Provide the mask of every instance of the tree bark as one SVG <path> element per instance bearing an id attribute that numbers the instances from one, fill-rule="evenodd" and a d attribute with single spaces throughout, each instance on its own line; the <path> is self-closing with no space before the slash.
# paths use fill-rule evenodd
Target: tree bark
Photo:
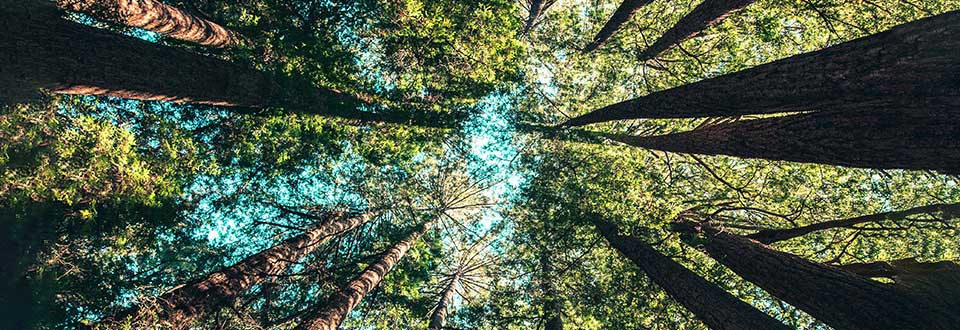
<path id="1" fill-rule="evenodd" d="M 414 243 L 427 231 L 429 224 L 424 224 L 412 231 L 408 236 L 391 247 L 375 262 L 367 266 L 358 276 L 353 279 L 321 305 L 317 305 L 307 312 L 307 317 L 295 328 L 299 330 L 336 330 L 347 316 L 361 301 L 365 295 L 379 284 L 387 273 L 394 267 Z"/>
<path id="2" fill-rule="evenodd" d="M 567 121 L 563 126 L 576 126 L 616 120 L 644 118 L 685 118 L 744 115 L 831 109 L 840 110 L 848 108 L 894 108 L 925 109 L 938 107 L 948 109 L 960 108 L 960 52 L 955 51 L 960 47 L 960 12 L 954 11 L 894 27 L 888 31 L 847 42 L 815 52 L 798 55 L 738 72 L 677 87 L 605 107 Z"/>
<path id="3" fill-rule="evenodd" d="M 602 46 L 626 23 L 632 18 L 638 10 L 654 0 L 624 0 L 611 17 L 592 40 L 583 50 L 584 54 L 590 52 Z"/>
<path id="4" fill-rule="evenodd" d="M 657 136 L 613 136 L 615 140 L 638 147 L 673 152 L 712 155 L 725 155 L 743 158 L 753 158 L 883 169 L 935 170 L 947 174 L 960 174 L 960 112 L 952 109 L 918 111 L 910 110 L 886 110 L 865 109 L 861 110 L 818 112 L 713 125 L 696 130 Z"/>
<path id="5" fill-rule="evenodd" d="M 677 229 L 688 236 L 703 234 L 703 239 L 698 235 L 696 240 L 709 255 L 746 280 L 755 284 L 772 295 L 806 312 L 815 318 L 836 329 L 868 330 L 897 329 L 955 329 L 960 322 L 960 315 L 942 306 L 920 298 L 894 286 L 874 281 L 836 267 L 809 261 L 798 256 L 773 250 L 758 242 L 718 230 L 704 223 L 698 223 L 688 220 L 682 220 L 677 225 Z"/>
<path id="6" fill-rule="evenodd" d="M 457 118 L 423 112 L 411 113 L 399 111 L 373 113 L 356 109 L 364 102 L 356 97 L 325 88 L 318 88 L 304 78 L 269 74 L 216 59 L 112 33 L 62 19 L 54 6 L 42 5 L 44 1 L 28 0 L 13 6 L 0 7 L 0 64 L 0 104 L 18 103 L 35 96 L 38 89 L 45 89 L 55 93 L 89 95 L 233 107 L 233 111 L 250 114 L 251 108 L 280 107 L 287 111 L 332 116 L 368 122 L 400 123 L 434 127 L 446 127 Z"/>
<path id="7" fill-rule="evenodd" d="M 225 48 L 237 46 L 241 39 L 240 35 L 216 23 L 206 20 L 180 9 L 155 0 L 57 0 L 58 6 L 64 9 L 86 13 L 100 19 L 113 20 L 128 26 L 136 27 L 155 32 L 168 37 L 180 40 L 218 48 Z"/>
<path id="8" fill-rule="evenodd" d="M 172 323 L 186 325 L 208 313 L 213 312 L 230 304 L 242 293 L 269 277 L 283 274 L 290 266 L 317 249 L 330 238 L 355 229 L 377 215 L 374 211 L 357 216 L 350 216 L 335 212 L 327 222 L 293 237 L 286 239 L 280 243 L 231 265 L 185 285 L 175 288 L 160 296 L 158 300 L 163 310 L 163 316 Z M 140 311 L 136 308 L 120 314 L 107 321 L 123 321 L 128 316 L 134 316 Z"/>
<path id="9" fill-rule="evenodd" d="M 640 61 L 646 61 L 655 57 L 661 53 L 667 51 L 683 41 L 696 37 L 704 30 L 715 25 L 730 15 L 742 9 L 756 1 L 757 0 L 706 0 L 695 7 L 692 12 L 685 16 L 674 26 L 667 31 L 650 46 L 643 51 L 639 56 Z"/>
<path id="10" fill-rule="evenodd" d="M 541 288 L 543 292 L 542 307 L 545 323 L 544 330 L 563 330 L 564 326 L 562 317 L 563 313 L 562 305 L 559 297 L 559 293 L 554 282 L 556 277 L 555 270 L 547 252 L 542 250 L 540 258 L 541 274 Z"/>
<path id="11" fill-rule="evenodd" d="M 908 220 L 906 218 L 913 215 L 936 213 L 941 213 L 943 218 L 954 218 L 960 216 L 960 203 L 952 204 L 935 204 L 917 207 L 904 210 L 865 215 L 852 218 L 837 220 L 825 221 L 804 226 L 786 229 L 772 229 L 762 230 L 744 237 L 766 244 L 770 244 L 802 236 L 817 231 L 838 228 L 848 228 L 858 225 L 872 222 Z"/>
<path id="12" fill-rule="evenodd" d="M 459 278 L 459 274 L 454 274 L 449 283 L 442 292 L 439 300 L 430 318 L 428 326 L 428 330 L 441 330 L 446 321 L 448 314 L 448 306 L 452 301 L 456 292 L 456 285 L 458 285 Z"/>
<path id="13" fill-rule="evenodd" d="M 590 219 L 613 248 L 632 261 L 654 282 L 666 291 L 669 295 L 712 329 L 723 330 L 789 329 L 786 325 L 733 296 L 714 284 L 707 281 L 670 258 L 657 251 L 638 238 L 619 234 L 616 225 L 593 214 Z"/>
<path id="14" fill-rule="evenodd" d="M 541 16 L 546 6 L 546 0 L 531 0 L 530 4 L 529 15 L 526 21 L 523 29 L 521 35 L 527 35 L 535 24 L 537 19 Z"/>
<path id="15" fill-rule="evenodd" d="M 843 265 L 838 267 L 865 277 L 882 277 L 894 280 L 894 285 L 930 301 L 937 305 L 944 306 L 949 310 L 960 310 L 960 265 L 953 261 L 925 262 L 919 262 L 913 258 L 897 260 Z"/>

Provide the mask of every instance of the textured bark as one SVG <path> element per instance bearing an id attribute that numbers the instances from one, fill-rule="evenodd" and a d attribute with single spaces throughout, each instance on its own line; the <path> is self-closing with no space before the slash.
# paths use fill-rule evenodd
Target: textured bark
<path id="1" fill-rule="evenodd" d="M 669 295 L 712 329 L 719 330 L 789 329 L 787 326 L 728 293 L 716 285 L 707 281 L 670 258 L 657 251 L 636 237 L 620 235 L 616 226 L 594 214 L 590 219 L 613 248 L 631 260 L 654 282 L 666 291 Z"/>
<path id="2" fill-rule="evenodd" d="M 730 15 L 757 1 L 755 0 L 705 0 L 696 7 L 689 14 L 685 16 L 674 26 L 667 31 L 651 45 L 642 52 L 639 56 L 640 61 L 646 61 L 655 57 L 661 53 L 688 39 L 694 38 L 704 30 L 715 25 Z"/>
<path id="3" fill-rule="evenodd" d="M 429 330 L 441 330 L 447 319 L 448 313 L 448 306 L 452 301 L 456 292 L 456 285 L 458 285 L 459 278 L 459 274 L 455 274 L 450 280 L 450 283 L 445 288 L 441 294 L 440 299 L 431 315 L 428 327 Z"/>
<path id="4" fill-rule="evenodd" d="M 624 0 L 611 17 L 601 29 L 594 38 L 582 51 L 585 53 L 592 51 L 602 46 L 626 23 L 632 18 L 638 10 L 654 0 Z"/>
<path id="5" fill-rule="evenodd" d="M 866 168 L 892 169 L 935 170 L 947 174 L 960 174 L 960 112 L 952 109 L 919 111 L 909 110 L 887 110 L 865 109 L 842 112 L 828 111 L 719 124 L 691 131 L 657 136 L 618 136 L 613 138 L 633 146 L 672 152 L 717 155 L 837 165 Z"/>
<path id="6" fill-rule="evenodd" d="M 960 315 L 943 306 L 921 298 L 895 286 L 874 281 L 836 267 L 809 261 L 798 256 L 773 250 L 758 242 L 718 230 L 705 224 L 685 220 L 676 227 L 686 235 L 702 234 L 706 237 L 698 241 L 709 255 L 746 280 L 755 284 L 772 295 L 806 312 L 815 318 L 836 329 L 866 330 L 897 329 L 955 329 L 960 322 Z"/>
<path id="7" fill-rule="evenodd" d="M 358 227 L 377 214 L 372 212 L 357 216 L 347 216 L 343 214 L 333 214 L 328 222 L 285 240 L 280 243 L 258 253 L 250 256 L 233 265 L 226 267 L 188 284 L 175 288 L 160 296 L 158 300 L 164 309 L 164 317 L 174 324 L 187 324 L 207 313 L 214 312 L 232 303 L 237 296 L 269 277 L 283 274 L 290 266 L 314 251 L 330 238 L 344 233 Z M 139 310 L 133 309 L 113 318 L 121 322 L 129 315 L 135 315 Z"/>
<path id="8" fill-rule="evenodd" d="M 542 295 L 546 296 L 542 300 L 542 310 L 544 314 L 545 323 L 544 330 L 563 330 L 564 327 L 562 318 L 563 314 L 562 304 L 555 283 L 555 270 L 552 262 L 549 257 L 549 254 L 543 251 L 540 257 L 541 275 L 540 275 Z"/>
<path id="9" fill-rule="evenodd" d="M 35 96 L 38 89 L 45 89 L 56 93 L 106 96 L 142 100 L 153 100 L 234 107 L 237 112 L 250 113 L 252 108 L 280 106 L 286 111 L 339 117 L 367 122 L 384 122 L 439 127 L 448 126 L 458 118 L 422 112 L 413 113 L 399 111 L 375 113 L 357 110 L 357 106 L 364 102 L 355 97 L 325 88 L 318 88 L 301 77 L 276 76 L 216 59 L 109 32 L 61 19 L 55 7 L 42 5 L 43 1 L 27 1 L 0 9 L 0 79 L 0 104 L 18 103 Z"/>
<path id="10" fill-rule="evenodd" d="M 952 204 L 934 204 L 897 211 L 878 213 L 851 218 L 838 220 L 824 221 L 804 226 L 786 229 L 774 229 L 762 230 L 744 237 L 752 239 L 765 244 L 769 244 L 802 236 L 817 231 L 838 228 L 848 228 L 858 225 L 872 222 L 908 220 L 907 217 L 915 215 L 924 214 L 941 213 L 941 218 L 954 218 L 960 216 L 960 203 Z"/>
<path id="11" fill-rule="evenodd" d="M 206 20 L 180 9 L 155 0 L 57 0 L 58 5 L 62 8 L 68 10 L 83 12 L 102 19 L 115 20 L 125 25 L 140 28 L 158 33 L 179 40 L 220 48 L 235 47 L 241 40 L 240 35 L 216 23 Z"/>
<path id="12" fill-rule="evenodd" d="M 577 126 L 606 121 L 640 118 L 685 118 L 774 113 L 828 109 L 865 108 L 873 107 L 922 109 L 935 108 L 954 109 L 960 106 L 960 52 L 955 51 L 960 47 L 960 12 L 954 11 L 898 26 L 888 31 L 844 43 L 820 51 L 798 55 L 738 72 L 677 87 L 608 106 L 569 120 L 564 125 Z"/>
<path id="13" fill-rule="evenodd" d="M 960 310 L 960 267 L 954 261 L 943 261 L 927 263 L 919 262 L 913 258 L 906 259 L 868 263 L 841 265 L 840 268 L 865 277 L 882 277 L 894 280 L 894 285 L 952 311 Z"/>
<path id="14" fill-rule="evenodd" d="M 312 308 L 306 313 L 307 317 L 295 328 L 299 330 L 336 330 L 346 317 L 361 301 L 365 295 L 379 284 L 383 278 L 400 260 L 409 249 L 427 230 L 429 224 L 424 224 L 411 232 L 408 236 L 391 247 L 375 262 L 369 265 L 356 277 L 349 282 L 325 302 Z"/>

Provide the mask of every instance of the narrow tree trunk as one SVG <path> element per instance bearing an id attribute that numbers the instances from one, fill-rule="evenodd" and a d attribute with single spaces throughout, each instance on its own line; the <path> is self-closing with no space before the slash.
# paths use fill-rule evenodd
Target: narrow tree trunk
<path id="1" fill-rule="evenodd" d="M 685 16 L 674 26 L 667 31 L 650 46 L 642 52 L 639 56 L 640 61 L 646 61 L 655 57 L 661 53 L 688 39 L 694 38 L 704 30 L 715 25 L 730 15 L 742 9 L 756 1 L 757 0 L 705 0 L 696 7 L 692 12 Z"/>
<path id="2" fill-rule="evenodd" d="M 602 46 L 626 23 L 632 18 L 638 10 L 654 0 L 624 0 L 617 9 L 605 25 L 601 29 L 594 38 L 583 50 L 584 54 L 590 52 Z"/>
<path id="3" fill-rule="evenodd" d="M 232 303 L 237 296 L 269 277 L 282 274 L 293 264 L 320 247 L 331 237 L 342 234 L 358 227 L 377 214 L 372 212 L 357 216 L 348 216 L 341 214 L 334 214 L 328 222 L 306 231 L 258 253 L 250 256 L 237 263 L 219 270 L 195 281 L 176 288 L 160 296 L 158 300 L 163 308 L 163 315 L 174 324 L 186 325 L 205 314 L 216 311 Z M 133 308 L 106 321 L 122 321 L 128 316 L 134 315 L 140 311 Z"/>
<path id="4" fill-rule="evenodd" d="M 657 251 L 636 237 L 620 235 L 617 226 L 595 215 L 590 219 L 613 248 L 634 262 L 651 280 L 662 288 L 675 300 L 691 312 L 711 329 L 722 330 L 788 329 L 787 326 L 728 293 L 713 283 L 707 281 L 670 258 Z"/>
<path id="5" fill-rule="evenodd" d="M 57 0 L 58 5 L 63 9 L 82 12 L 89 14 L 100 19 L 115 20 L 128 26 L 136 27 L 155 32 L 175 39 L 218 48 L 224 48 L 236 46 L 241 40 L 240 35 L 216 23 L 198 17 L 178 8 L 168 5 L 156 0 Z"/>
<path id="6" fill-rule="evenodd" d="M 459 274 L 455 274 L 450 280 L 450 282 L 441 294 L 440 298 L 430 318 L 428 326 L 428 330 L 441 330 L 446 321 L 448 314 L 448 306 L 452 301 L 456 292 L 456 287 L 458 284 L 459 278 Z"/>
<path id="7" fill-rule="evenodd" d="M 141 100 L 151 100 L 236 107 L 236 112 L 249 113 L 251 108 L 280 106 L 287 111 L 339 117 L 367 122 L 383 122 L 442 127 L 457 119 L 423 112 L 411 113 L 398 111 L 374 113 L 356 109 L 363 101 L 330 89 L 318 88 L 304 78 L 275 76 L 217 59 L 199 55 L 126 36 L 117 35 L 88 26 L 61 19 L 55 7 L 38 0 L 27 0 L 14 6 L 0 7 L 0 79 L 0 104 L 21 102 L 36 94 L 37 89 L 45 89 L 56 93 L 105 96 Z"/>
<path id="8" fill-rule="evenodd" d="M 806 260 L 798 256 L 773 250 L 758 242 L 718 230 L 705 224 L 684 220 L 677 225 L 678 230 L 688 235 L 702 234 L 706 237 L 698 240 L 708 254 L 746 280 L 752 282 L 772 295 L 804 311 L 833 328 L 859 330 L 906 329 L 955 329 L 960 322 L 960 315 L 941 306 L 930 303 L 894 286 L 874 281 L 839 268 Z"/>
<path id="9" fill-rule="evenodd" d="M 635 118 L 685 118 L 744 115 L 815 110 L 871 107 L 923 109 L 938 107 L 949 109 L 960 107 L 960 52 L 955 51 L 960 47 L 960 12 L 954 11 L 895 27 L 891 30 L 837 45 L 820 51 L 798 55 L 738 72 L 677 87 L 605 107 L 567 121 L 564 126 L 580 126 L 592 123 Z"/>
<path id="10" fill-rule="evenodd" d="M 754 158 L 837 165 L 866 168 L 894 169 L 934 170 L 947 174 L 960 174 L 960 112 L 952 109 L 918 111 L 865 109 L 861 110 L 820 112 L 719 124 L 691 131 L 657 136 L 621 136 L 613 138 L 629 145 L 663 151 L 712 155 L 725 155 L 743 158 Z"/>
<path id="11" fill-rule="evenodd" d="M 541 271 L 541 288 L 543 292 L 542 306 L 545 322 L 544 330 L 563 330 L 564 326 L 562 317 L 563 311 L 559 293 L 554 282 L 556 278 L 555 270 L 547 252 L 541 251 L 540 261 Z"/>
<path id="12" fill-rule="evenodd" d="M 308 311 L 307 316 L 295 329 L 301 330 L 336 330 L 346 317 L 361 301 L 365 295 L 379 284 L 387 273 L 395 266 L 411 246 L 427 231 L 429 224 L 423 224 L 413 231 L 405 238 L 391 247 L 375 262 L 369 265 L 357 276 L 325 302 Z"/>
<path id="13" fill-rule="evenodd" d="M 817 231 L 838 228 L 848 228 L 858 225 L 872 222 L 908 220 L 905 218 L 915 215 L 924 214 L 941 213 L 944 219 L 953 218 L 960 216 L 960 203 L 952 204 L 935 204 L 912 208 L 904 210 L 880 213 L 839 220 L 825 221 L 795 228 L 783 229 L 771 229 L 763 230 L 744 236 L 762 243 L 769 244 L 786 240 L 798 237 Z"/>
<path id="14" fill-rule="evenodd" d="M 545 5 L 546 0 L 531 0 L 530 4 L 529 15 L 527 19 L 524 27 L 522 31 L 521 35 L 527 35 L 535 24 L 537 19 L 542 15 Z"/>

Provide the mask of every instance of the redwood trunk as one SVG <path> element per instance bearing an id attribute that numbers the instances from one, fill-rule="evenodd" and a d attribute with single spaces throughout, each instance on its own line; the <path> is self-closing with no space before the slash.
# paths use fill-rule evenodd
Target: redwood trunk
<path id="1" fill-rule="evenodd" d="M 861 110 L 820 112 L 719 124 L 691 131 L 658 136 L 621 136 L 614 139 L 634 146 L 672 152 L 728 156 L 838 165 L 853 167 L 887 169 L 935 170 L 947 174 L 960 174 L 960 111 L 950 109 L 921 111 L 865 109 Z"/>
<path id="2" fill-rule="evenodd" d="M 198 17 L 180 9 L 155 0 L 58 0 L 58 5 L 64 9 L 83 12 L 102 19 L 117 20 L 123 24 L 155 32 L 168 37 L 184 41 L 220 48 L 235 47 L 241 39 L 240 35 L 216 23 Z"/>
<path id="3" fill-rule="evenodd" d="M 704 30 L 715 25 L 730 15 L 757 1 L 755 0 L 705 0 L 696 7 L 692 12 L 685 16 L 674 26 L 667 31 L 650 46 L 641 53 L 639 57 L 641 61 L 646 61 L 655 57 L 661 53 L 688 39 L 694 38 Z"/>
<path id="4" fill-rule="evenodd" d="M 379 284 L 387 273 L 394 267 L 409 249 L 427 230 L 428 223 L 416 229 L 405 238 L 391 247 L 375 262 L 369 265 L 356 277 L 321 305 L 308 311 L 307 316 L 295 329 L 301 330 L 336 330 L 346 317 L 361 301 L 365 295 Z"/>
<path id="5" fill-rule="evenodd" d="M 955 329 L 960 322 L 960 315 L 940 305 L 930 303 L 894 286 L 874 281 L 836 267 L 809 261 L 798 256 L 773 250 L 758 242 L 718 230 L 707 225 L 687 221 L 679 224 L 678 229 L 687 234 L 703 233 L 706 239 L 699 240 L 708 254 L 746 280 L 752 282 L 772 295 L 806 312 L 815 318 L 836 329 L 868 330 L 895 329 Z"/>
<path id="6" fill-rule="evenodd" d="M 531 0 L 529 14 L 524 27 L 522 31 L 522 35 L 528 34 L 535 24 L 537 19 L 541 16 L 543 11 L 545 7 L 545 0 Z"/>
<path id="7" fill-rule="evenodd" d="M 954 11 L 898 26 L 888 31 L 851 41 L 819 51 L 795 56 L 738 72 L 681 86 L 605 107 L 567 121 L 564 126 L 577 126 L 606 121 L 641 118 L 684 118 L 744 115 L 829 109 L 866 108 L 955 109 L 960 106 L 960 41 L 960 12 Z"/>
<path id="8" fill-rule="evenodd" d="M 908 216 L 923 214 L 941 213 L 943 218 L 951 218 L 960 216 L 960 203 L 956 204 L 937 204 L 929 205 L 898 211 L 886 212 L 861 216 L 852 218 L 828 221 L 821 222 L 799 227 L 786 229 L 776 229 L 762 230 L 746 236 L 746 237 L 765 244 L 769 244 L 786 240 L 802 236 L 816 231 L 839 228 L 848 228 L 865 223 L 887 221 L 894 221 L 905 220 Z"/>
<path id="9" fill-rule="evenodd" d="M 602 46 L 626 23 L 632 18 L 638 10 L 654 0 L 624 0 L 617 9 L 605 25 L 601 29 L 591 42 L 584 48 L 583 52 L 590 52 Z"/>
<path id="10" fill-rule="evenodd" d="M 620 235 L 615 225 L 594 215 L 591 220 L 612 247 L 631 260 L 654 282 L 666 291 L 669 295 L 712 329 L 723 330 L 789 329 L 784 324 L 735 297 L 714 284 L 705 280 L 670 258 L 657 251 L 636 237 Z"/>
<path id="11" fill-rule="evenodd" d="M 547 252 L 543 250 L 540 258 L 541 272 L 541 284 L 543 293 L 542 306 L 545 322 L 544 330 L 563 330 L 564 326 L 562 317 L 563 313 L 562 305 L 560 300 L 559 293 L 554 282 L 556 277 L 555 270 Z"/>
<path id="12" fill-rule="evenodd" d="M 446 287 L 442 293 L 439 301 L 431 316 L 428 326 L 428 330 L 441 330 L 446 321 L 448 314 L 448 306 L 452 301 L 456 292 L 456 286 L 459 280 L 459 274 L 455 274 L 450 280 L 450 282 Z"/>

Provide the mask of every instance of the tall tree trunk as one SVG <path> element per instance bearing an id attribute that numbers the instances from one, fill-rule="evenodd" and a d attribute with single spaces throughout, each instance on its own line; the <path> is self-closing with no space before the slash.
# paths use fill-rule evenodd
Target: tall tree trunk
<path id="1" fill-rule="evenodd" d="M 568 126 L 580 126 L 592 123 L 635 118 L 686 118 L 774 113 L 855 107 L 862 108 L 960 108 L 960 51 L 960 12 L 954 11 L 894 27 L 888 31 L 844 43 L 819 51 L 798 55 L 738 72 L 677 87 L 611 105 L 572 119 L 562 125 Z"/>
<path id="2" fill-rule="evenodd" d="M 704 30 L 718 23 L 730 15 L 742 9 L 756 1 L 757 0 L 706 0 L 696 6 L 692 12 L 685 16 L 674 26 L 667 31 L 650 46 L 643 51 L 639 56 L 640 61 L 646 61 L 655 57 L 661 53 L 688 39 L 696 37 Z"/>
<path id="3" fill-rule="evenodd" d="M 295 328 L 299 330 L 336 330 L 346 317 L 361 301 L 365 295 L 379 284 L 387 273 L 395 266 L 407 251 L 428 229 L 429 223 L 420 226 L 411 232 L 408 236 L 391 247 L 375 262 L 369 265 L 357 276 L 348 283 L 325 302 L 312 308 L 306 313 L 307 317 Z"/>
<path id="4" fill-rule="evenodd" d="M 240 35 L 216 23 L 198 17 L 181 9 L 168 5 L 156 0 L 57 0 L 58 5 L 63 9 L 82 12 L 89 14 L 100 19 L 115 20 L 128 26 L 136 27 L 155 32 L 175 39 L 218 48 L 224 48 L 236 46 L 242 40 Z"/>
<path id="5" fill-rule="evenodd" d="M 931 110 L 886 110 L 865 109 L 861 110 L 819 112 L 718 124 L 696 130 L 657 136 L 619 136 L 613 138 L 633 146 L 664 151 L 710 155 L 725 155 L 744 158 L 752 158 L 838 165 L 864 168 L 934 170 L 947 174 L 960 174 L 960 112 L 953 109 Z"/>
<path id="6" fill-rule="evenodd" d="M 448 314 L 448 306 L 452 301 L 456 292 L 456 286 L 458 285 L 459 277 L 459 272 L 450 278 L 450 283 L 446 286 L 441 295 L 436 307 L 431 315 L 428 327 L 429 330 L 441 330 L 446 321 Z"/>
<path id="7" fill-rule="evenodd" d="M 704 223 L 699 223 L 682 219 L 677 225 L 677 229 L 688 236 L 703 234 L 696 239 L 708 254 L 746 280 L 752 282 L 772 295 L 806 312 L 815 318 L 837 329 L 867 330 L 894 329 L 955 329 L 960 322 L 960 314 L 909 293 L 895 286 L 878 282 L 832 266 L 809 261 L 798 256 L 773 250 L 758 242 L 718 230 Z"/>
<path id="8" fill-rule="evenodd" d="M 784 229 L 771 229 L 763 230 L 744 236 L 762 243 L 769 244 L 786 240 L 798 237 L 817 231 L 838 228 L 848 228 L 858 225 L 872 222 L 908 220 L 907 217 L 922 214 L 942 213 L 941 217 L 945 219 L 954 218 L 960 216 L 960 203 L 952 204 L 935 204 L 917 207 L 904 210 L 865 215 L 852 218 L 837 220 L 825 221 L 799 227 Z"/>
<path id="9" fill-rule="evenodd" d="M 544 330 L 563 330 L 564 327 L 562 318 L 563 314 L 562 304 L 559 296 L 559 292 L 556 287 L 555 280 L 557 275 L 552 262 L 549 257 L 551 255 L 545 251 L 541 251 L 540 261 L 541 271 L 541 277 L 540 275 L 542 293 L 544 297 L 542 299 L 542 307 L 545 324 Z"/>
<path id="10" fill-rule="evenodd" d="M 240 66 L 221 60 L 199 55 L 126 36 L 118 35 L 59 18 L 57 8 L 40 0 L 27 0 L 12 6 L 0 7 L 0 64 L 0 104 L 21 102 L 36 94 L 38 88 L 62 94 L 96 95 L 141 100 L 153 100 L 234 107 L 236 112 L 249 113 L 251 108 L 280 106 L 287 111 L 339 117 L 367 122 L 384 122 L 444 127 L 456 118 L 422 112 L 410 113 L 400 111 L 373 113 L 356 109 L 364 101 L 331 89 L 319 88 L 301 77 L 276 76 Z"/>
<path id="11" fill-rule="evenodd" d="M 949 310 L 960 310 L 960 265 L 953 261 L 925 262 L 919 262 L 913 258 L 906 259 L 868 263 L 842 265 L 838 267 L 865 277 L 879 277 L 892 279 L 895 285 L 931 301 L 935 304 L 944 306 Z"/>
<path id="12" fill-rule="evenodd" d="M 371 218 L 376 216 L 377 212 L 369 212 L 358 216 L 348 216 L 344 214 L 333 214 L 327 222 L 293 237 L 289 238 L 274 246 L 248 257 L 237 263 L 219 270 L 204 277 L 174 289 L 160 296 L 158 300 L 163 308 L 163 315 L 174 324 L 186 325 L 207 313 L 214 312 L 230 304 L 242 293 L 269 277 L 283 274 L 290 266 L 317 249 L 330 238 L 356 228 L 365 223 Z M 128 316 L 132 316 L 140 311 L 137 309 L 132 309 L 113 317 L 111 321 L 122 321 Z"/>
<path id="13" fill-rule="evenodd" d="M 591 214 L 590 219 L 613 248 L 634 262 L 651 280 L 662 288 L 676 301 L 686 308 L 711 329 L 724 330 L 789 329 L 786 325 L 733 296 L 716 285 L 707 281 L 675 261 L 654 249 L 636 237 L 620 235 L 615 224 Z"/>
<path id="14" fill-rule="evenodd" d="M 534 26 L 537 20 L 542 14 L 546 6 L 546 0 L 531 0 L 530 3 L 529 15 L 527 19 L 523 29 L 520 35 L 527 35 Z"/>
<path id="15" fill-rule="evenodd" d="M 632 18 L 639 9 L 653 1 L 654 0 L 624 0 L 611 17 L 601 29 L 594 38 L 583 50 L 584 54 L 590 52 L 602 46 L 626 23 Z"/>

